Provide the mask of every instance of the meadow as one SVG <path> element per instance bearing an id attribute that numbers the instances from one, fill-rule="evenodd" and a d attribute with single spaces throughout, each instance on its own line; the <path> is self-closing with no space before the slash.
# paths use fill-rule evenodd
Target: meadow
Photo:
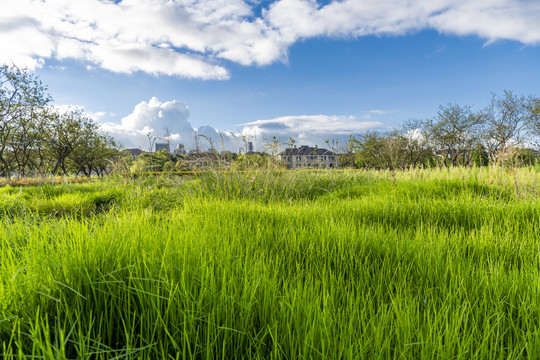
<path id="1" fill-rule="evenodd" d="M 302 171 L 210 172 L 197 176 L 174 176 L 116 177 L 89 183 L 0 187 L 0 359 L 397 359 L 501 359 L 540 358 L 540 169 L 530 167 L 521 169 L 465 168 L 400 171 Z"/>

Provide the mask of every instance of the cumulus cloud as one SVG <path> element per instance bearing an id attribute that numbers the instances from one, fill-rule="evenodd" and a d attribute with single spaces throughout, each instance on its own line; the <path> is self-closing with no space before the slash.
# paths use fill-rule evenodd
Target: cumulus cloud
<path id="1" fill-rule="evenodd" d="M 220 131 L 211 126 L 202 126 L 198 128 L 194 128 L 189 121 L 189 107 L 181 101 L 175 100 L 163 102 L 154 97 L 147 101 L 143 101 L 136 105 L 131 113 L 121 119 L 120 123 L 103 121 L 104 112 L 88 113 L 100 123 L 101 129 L 116 139 L 126 148 L 140 148 L 147 152 L 152 148 L 152 144 L 166 142 L 168 137 L 173 150 L 178 144 L 184 145 L 187 150 L 198 148 L 203 150 L 211 148 L 232 150 L 237 149 L 232 131 Z"/>
<path id="2" fill-rule="evenodd" d="M 382 128 L 383 123 L 375 121 L 359 121 L 353 116 L 304 115 L 300 116 L 287 116 L 264 120 L 259 120 L 244 124 L 242 131 L 244 135 L 253 139 L 260 145 L 272 137 L 279 137 L 282 142 L 287 142 L 289 138 L 294 138 L 297 144 L 310 145 L 323 145 L 325 140 L 340 139 L 344 140 L 352 135 L 371 129 Z"/>
<path id="3" fill-rule="evenodd" d="M 230 75 L 222 60 L 226 60 L 244 65 L 263 65 L 286 60 L 289 47 L 299 40 L 315 37 L 358 37 L 368 35 L 401 35 L 424 29 L 434 29 L 440 32 L 462 36 L 469 35 L 477 36 L 489 42 L 505 39 L 533 45 L 540 43 L 540 1 L 530 0 L 336 0 L 322 6 L 315 0 L 276 0 L 271 2 L 257 15 L 253 9 L 259 2 L 248 0 L 129 0 L 115 1 L 93 0 L 18 0 L 0 2 L 0 63 L 13 61 L 19 65 L 34 68 L 42 66 L 49 59 L 76 59 L 91 67 L 100 67 L 111 71 L 124 73 L 141 72 L 204 79 L 228 79 Z"/>
<path id="4" fill-rule="evenodd" d="M 126 147 L 139 147 L 146 151 L 150 149 L 149 139 L 156 138 L 156 142 L 163 142 L 167 131 L 170 137 L 172 148 L 181 143 L 188 149 L 193 149 L 197 146 L 201 149 L 207 149 L 213 147 L 219 150 L 227 150 L 234 151 L 244 147 L 249 140 L 254 143 L 259 150 L 271 142 L 273 137 L 279 138 L 282 143 L 286 143 L 290 137 L 295 139 L 297 144 L 316 145 L 324 145 L 326 139 L 334 140 L 339 139 L 345 140 L 350 136 L 366 130 L 385 127 L 382 123 L 377 121 L 358 121 L 354 116 L 341 116 L 319 115 L 286 116 L 264 120 L 258 120 L 243 124 L 241 130 L 234 131 L 222 129 L 217 129 L 208 125 L 194 128 L 189 121 L 189 109 L 187 105 L 177 100 L 163 102 L 154 97 L 147 101 L 143 101 L 135 106 L 130 114 L 121 119 L 120 123 L 102 121 L 104 113 L 92 113 L 92 117 L 101 123 L 101 128 L 115 138 Z M 384 111 L 375 109 L 374 113 L 387 113 Z"/>
<path id="5" fill-rule="evenodd" d="M 188 121 L 189 115 L 189 110 L 188 106 L 181 102 L 176 100 L 164 102 L 159 101 L 156 97 L 152 97 L 148 102 L 144 101 L 136 105 L 132 113 L 122 118 L 120 123 L 105 122 L 101 123 L 101 128 L 117 139 L 126 147 L 140 147 L 144 150 L 149 150 L 150 144 L 148 134 L 151 140 L 156 136 L 156 142 L 163 142 L 162 138 L 165 138 L 167 131 L 172 141 L 176 143 L 187 143 L 191 144 L 194 129 Z"/>

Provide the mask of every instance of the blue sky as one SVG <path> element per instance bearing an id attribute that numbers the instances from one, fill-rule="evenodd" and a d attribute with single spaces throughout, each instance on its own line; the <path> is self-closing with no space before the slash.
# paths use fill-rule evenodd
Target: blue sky
<path id="1" fill-rule="evenodd" d="M 81 106 L 127 147 L 146 146 L 146 132 L 161 137 L 167 127 L 173 135 L 173 143 L 181 142 L 190 145 L 194 128 L 216 140 L 216 130 L 247 134 L 259 142 L 275 134 L 285 143 L 290 135 L 300 143 L 323 145 L 324 139 L 347 137 L 369 129 L 385 129 L 411 118 L 427 118 L 435 115 L 439 105 L 451 102 L 479 109 L 486 105 L 490 95 L 508 89 L 520 94 L 539 94 L 540 74 L 540 3 L 536 1 L 452 1 L 348 0 L 338 1 L 282 0 L 271 1 L 213 0 L 128 0 L 120 1 L 80 0 L 76 6 L 65 0 L 20 0 L 0 7 L 0 19 L 0 43 L 5 50 L 0 55 L 0 62 L 12 62 L 32 69 L 48 87 L 57 105 Z M 55 17 L 42 16 L 52 11 L 61 12 Z"/>

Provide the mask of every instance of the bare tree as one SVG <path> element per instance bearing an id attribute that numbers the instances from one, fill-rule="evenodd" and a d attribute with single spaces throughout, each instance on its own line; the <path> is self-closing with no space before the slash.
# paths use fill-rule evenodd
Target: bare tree
<path id="1" fill-rule="evenodd" d="M 528 119 L 528 128 L 535 136 L 540 136 L 540 98 L 530 96 L 527 103 Z"/>
<path id="2" fill-rule="evenodd" d="M 404 160 L 408 166 L 412 166 L 414 168 L 421 166 L 427 166 L 433 155 L 433 150 L 429 142 L 429 133 L 424 129 L 425 125 L 425 121 L 418 119 L 410 119 L 402 125 L 400 130 L 405 140 L 404 149 Z"/>
<path id="3" fill-rule="evenodd" d="M 482 139 L 490 160 L 493 163 L 500 162 L 504 157 L 504 153 L 509 153 L 511 148 L 522 145 L 526 136 L 526 127 L 528 123 L 528 112 L 527 99 L 523 96 L 514 95 L 511 91 L 505 90 L 503 96 L 498 98 L 494 93 L 487 107 L 481 114 L 484 125 L 482 131 Z"/>

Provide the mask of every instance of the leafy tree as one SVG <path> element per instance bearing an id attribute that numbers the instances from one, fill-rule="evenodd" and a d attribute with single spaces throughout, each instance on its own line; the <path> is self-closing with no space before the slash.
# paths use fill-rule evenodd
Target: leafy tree
<path id="1" fill-rule="evenodd" d="M 440 106 L 437 116 L 432 119 L 426 121 L 425 128 L 431 143 L 436 151 L 441 155 L 444 166 L 455 166 L 461 164 L 466 165 L 470 160 L 470 154 L 478 141 L 479 129 L 481 122 L 481 118 L 476 114 L 474 114 L 468 106 L 460 106 L 456 104 L 449 104 L 445 106 Z"/>
<path id="2" fill-rule="evenodd" d="M 489 165 L 489 157 L 487 152 L 484 146 L 480 143 L 478 143 L 473 151 L 471 160 L 473 165 L 480 167 Z"/>
<path id="3" fill-rule="evenodd" d="M 385 133 L 382 139 L 381 158 L 382 162 L 381 165 L 382 167 L 391 169 L 393 171 L 400 168 L 404 168 L 408 165 L 406 160 L 406 156 L 405 150 L 409 142 L 407 138 L 398 130 L 394 129 Z"/>
<path id="4" fill-rule="evenodd" d="M 340 167 L 349 168 L 354 168 L 358 167 L 355 162 L 355 153 L 358 141 L 353 135 L 350 135 L 346 143 L 345 148 L 345 152 L 339 155 L 339 163 Z M 329 142 L 329 140 L 326 140 L 327 145 Z"/>
<path id="5" fill-rule="evenodd" d="M 30 159 L 29 151 L 35 147 L 41 133 L 43 123 L 40 121 L 43 109 L 51 100 L 50 96 L 46 93 L 46 87 L 33 75 L 26 70 L 13 65 L 2 65 L 0 69 L 0 176 L 11 177 L 12 167 L 16 162 L 18 172 L 23 176 Z"/>
<path id="6" fill-rule="evenodd" d="M 383 137 L 378 132 L 372 131 L 367 131 L 353 138 L 354 146 L 353 144 L 355 163 L 358 167 L 365 168 L 375 168 L 380 167 L 382 162 L 380 149 L 382 148 Z"/>
<path id="7" fill-rule="evenodd" d="M 70 172 L 77 174 L 81 173 L 89 177 L 93 171 L 102 173 L 104 157 L 108 154 L 106 150 L 110 148 L 114 148 L 116 145 L 113 140 L 109 137 L 100 133 L 98 124 L 88 117 L 81 114 L 82 115 L 74 117 L 73 129 L 75 133 L 72 151 L 68 156 L 69 166 Z"/>
<path id="8" fill-rule="evenodd" d="M 117 146 L 113 139 L 99 131 L 99 126 L 80 109 L 75 109 L 61 115 L 49 105 L 52 99 L 46 92 L 46 87 L 32 74 L 13 65 L 2 65 L 0 69 L 0 176 L 10 177 L 14 171 L 20 176 L 41 173 L 63 174 L 74 173 L 83 173 L 89 176 L 93 171 L 102 175 L 108 166 L 108 159 L 117 155 Z"/>
<path id="9" fill-rule="evenodd" d="M 42 161 L 35 161 L 39 159 L 39 151 L 42 147 L 43 143 L 47 141 L 46 134 L 48 120 L 46 107 L 35 107 L 27 109 L 27 113 L 18 117 L 15 122 L 16 126 L 12 134 L 10 143 L 11 153 L 15 168 L 18 176 L 26 176 L 28 171 L 39 172 Z"/>
<path id="10" fill-rule="evenodd" d="M 112 164 L 112 161 L 120 156 L 120 152 L 117 144 L 112 137 L 108 136 L 108 135 L 96 132 L 92 136 L 87 138 L 88 142 L 81 147 L 76 149 L 69 158 L 76 165 L 74 173 L 82 173 L 87 176 L 89 176 L 93 173 L 102 176 L 108 171 Z M 81 154 L 85 156 L 76 157 L 75 154 Z M 86 152 L 83 151 L 86 147 Z M 78 151 L 80 148 L 81 152 Z"/>
<path id="11" fill-rule="evenodd" d="M 47 144 L 47 150 L 50 157 L 50 171 L 54 174 L 68 174 L 68 158 L 77 147 L 80 147 L 82 129 L 85 127 L 84 122 L 90 124 L 91 120 L 85 117 L 83 112 L 79 109 L 74 109 L 62 114 L 56 114 L 52 119 L 49 128 L 50 139 Z"/>
<path id="12" fill-rule="evenodd" d="M 373 168 L 386 168 L 393 169 L 405 167 L 405 160 L 404 151 L 407 141 L 405 137 L 397 130 L 393 130 L 385 133 L 377 132 L 366 132 L 348 140 L 353 143 L 348 146 L 354 149 L 355 158 L 355 162 L 358 167 Z"/>

